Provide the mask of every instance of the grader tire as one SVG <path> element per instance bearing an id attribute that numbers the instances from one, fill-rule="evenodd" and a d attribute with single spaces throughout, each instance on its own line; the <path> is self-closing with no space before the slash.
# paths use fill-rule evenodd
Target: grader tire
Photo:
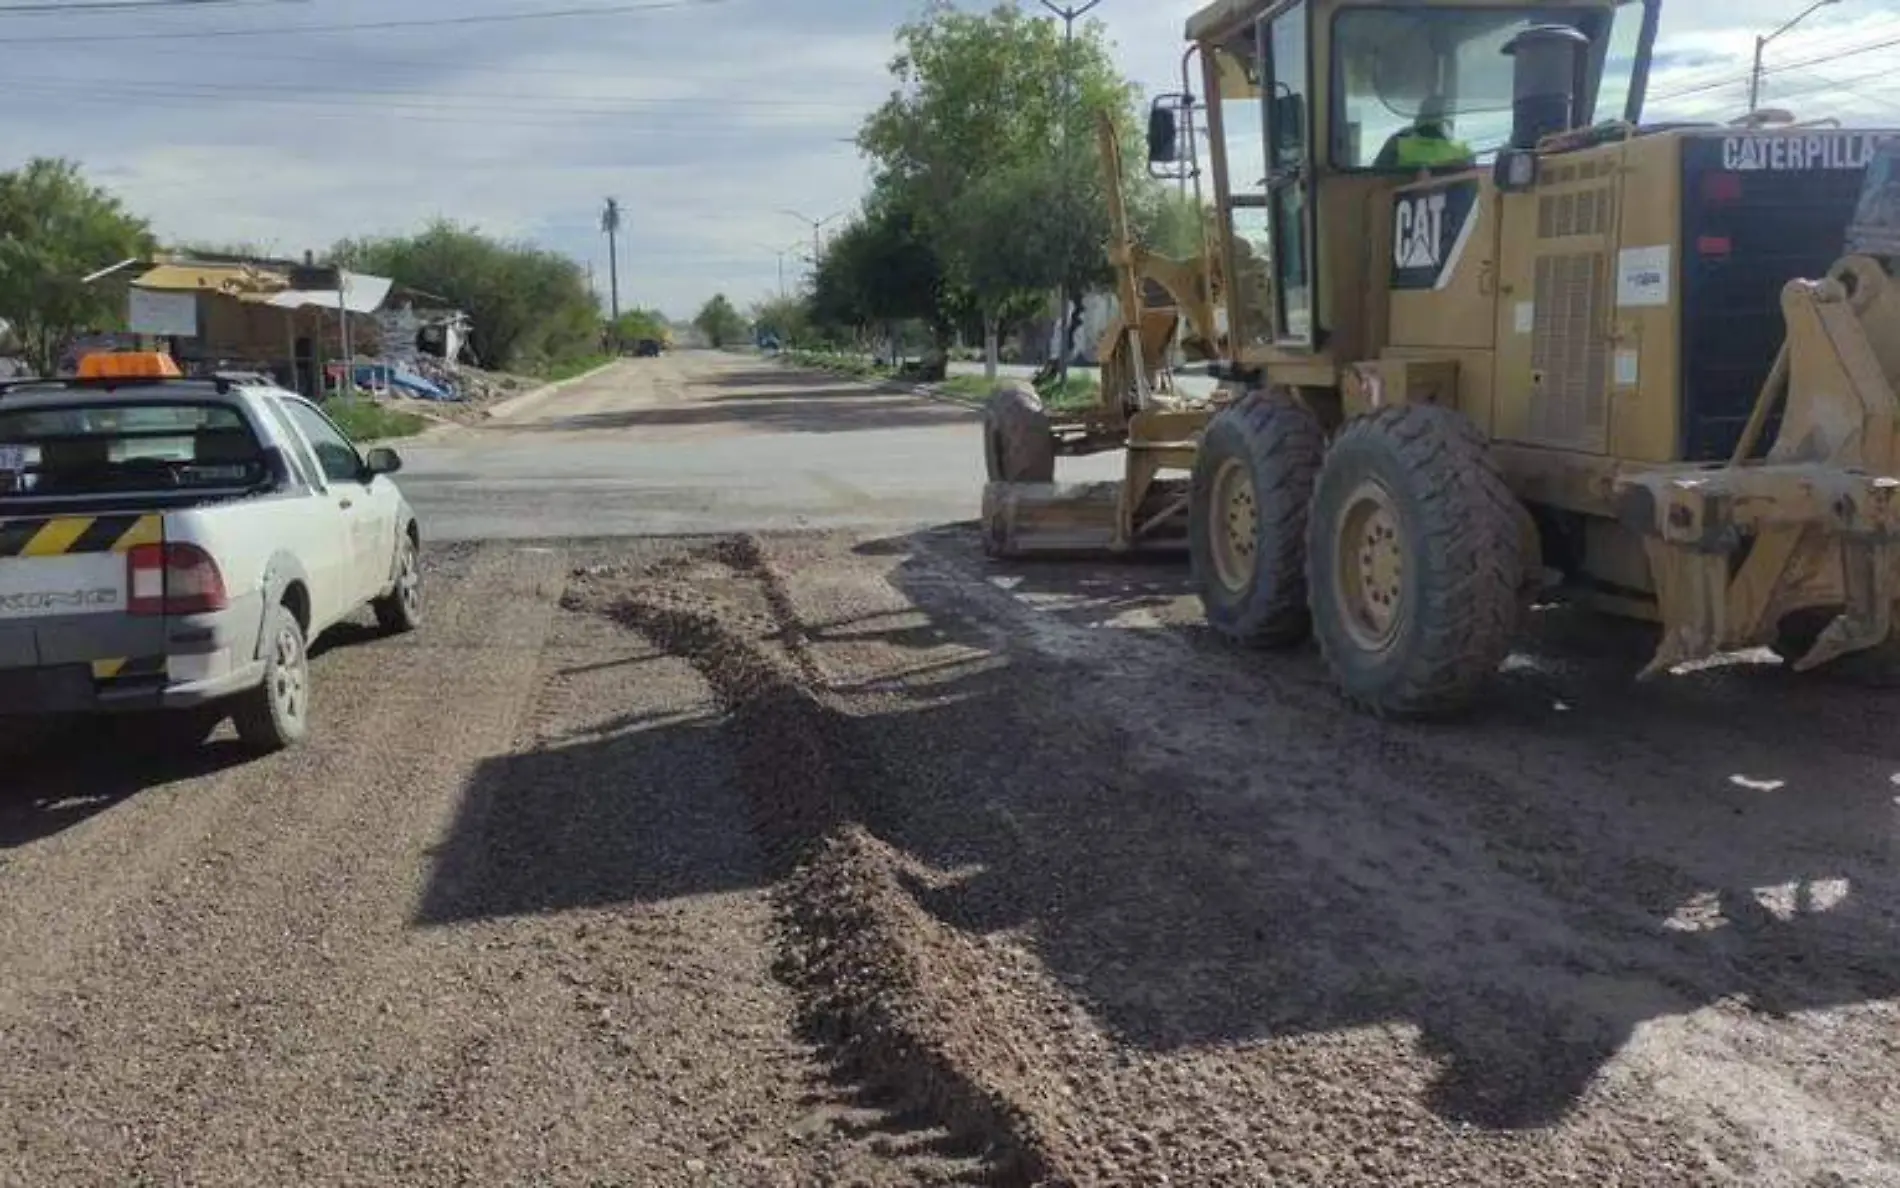
<path id="1" fill-rule="evenodd" d="M 1325 451 L 1325 433 L 1313 413 L 1288 392 L 1276 390 L 1248 394 L 1217 414 L 1208 425 L 1196 455 L 1189 507 L 1189 543 L 1193 580 L 1210 627 L 1222 636 L 1250 646 L 1281 649 L 1304 641 L 1310 628 L 1305 575 L 1308 509 Z"/>
<path id="2" fill-rule="evenodd" d="M 998 387 L 986 404 L 984 416 L 985 457 L 989 481 L 994 482 L 1048 483 L 1054 480 L 1056 445 L 1053 431 L 1040 397 L 1032 386 L 1017 382 Z"/>
<path id="3" fill-rule="evenodd" d="M 1464 708 L 1504 661 L 1519 618 L 1519 594 L 1523 572 L 1519 509 L 1476 427 L 1455 411 L 1428 405 L 1389 408 L 1352 422 L 1334 440 L 1318 482 L 1310 521 L 1309 580 L 1315 634 L 1333 676 L 1349 699 L 1380 716 L 1429 718 Z"/>

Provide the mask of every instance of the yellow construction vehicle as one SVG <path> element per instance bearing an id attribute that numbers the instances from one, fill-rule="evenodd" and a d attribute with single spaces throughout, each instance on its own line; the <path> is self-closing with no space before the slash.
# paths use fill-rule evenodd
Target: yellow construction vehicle
<path id="1" fill-rule="evenodd" d="M 1900 158 L 1883 132 L 1753 119 L 1726 125 L 1647 125 L 1641 119 L 1661 0 L 1220 0 L 1188 20 L 1183 94 L 1156 99 L 1149 117 L 1151 169 L 1210 189 L 1207 250 L 1199 261 L 1158 261 L 1131 241 L 1119 198 L 1112 209 L 1122 317 L 1104 341 L 1103 402 L 1083 417 L 1053 418 L 1021 387 L 997 392 L 985 417 L 987 541 L 999 555 L 1185 540 L 1208 623 L 1232 640 L 1278 647 L 1313 637 L 1348 697 L 1377 713 L 1418 716 L 1457 709 L 1499 668 L 1528 607 L 1548 590 L 1662 627 L 1648 675 L 1746 646 L 1775 645 L 1802 671 L 1888 644 L 1899 560 Z M 1124 482 L 1077 489 L 1053 484 L 1057 455 L 1125 450 Z M 1208 357 L 1219 390 L 1198 402 L 1172 390 L 1162 357 L 1175 346 Z M 1112 132 L 1102 144 L 1112 180 L 1120 177 Z"/>

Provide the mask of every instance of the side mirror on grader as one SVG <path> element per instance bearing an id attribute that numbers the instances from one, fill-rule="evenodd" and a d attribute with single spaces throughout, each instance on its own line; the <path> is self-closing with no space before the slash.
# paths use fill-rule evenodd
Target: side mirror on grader
<path id="1" fill-rule="evenodd" d="M 1797 670 L 1885 659 L 1900 574 L 1900 148 L 1889 132 L 1822 126 L 1646 125 L 1641 117 L 1661 0 L 1219 0 L 1188 20 L 1184 92 L 1150 115 L 1150 165 L 1178 163 L 1209 210 L 1206 251 L 1185 262 L 1157 256 L 1131 234 L 1115 129 L 1102 128 L 1119 316 L 1103 335 L 1100 405 L 1054 417 L 1024 385 L 999 391 L 986 414 L 986 542 L 996 555 L 1185 549 L 1210 627 L 1236 642 L 1282 648 L 1313 637 L 1347 698 L 1375 713 L 1421 717 L 1460 709 L 1496 674 L 1529 607 L 1554 597 L 1657 624 L 1661 639 L 1645 677 L 1743 647 L 1772 646 Z M 1056 484 L 1057 458 L 1113 450 L 1126 459 L 1121 483 Z M 1220 388 L 1205 400 L 1178 391 L 1168 362 L 1179 354 L 1205 359 Z M 1206 104 L 1207 185 L 1180 116 Z"/>

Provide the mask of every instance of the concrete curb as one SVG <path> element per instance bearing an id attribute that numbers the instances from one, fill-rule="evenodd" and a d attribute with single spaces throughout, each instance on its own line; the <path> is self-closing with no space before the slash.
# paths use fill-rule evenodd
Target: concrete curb
<path id="1" fill-rule="evenodd" d="M 550 397 L 567 388 L 593 378 L 620 364 L 622 359 L 614 359 L 591 370 L 563 380 L 550 383 L 491 405 L 487 411 L 489 420 L 505 417 L 536 401 Z"/>

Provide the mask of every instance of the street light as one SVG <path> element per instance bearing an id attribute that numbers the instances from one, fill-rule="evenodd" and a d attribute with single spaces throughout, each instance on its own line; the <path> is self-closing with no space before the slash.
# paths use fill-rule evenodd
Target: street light
<path id="1" fill-rule="evenodd" d="M 1791 30 L 1820 9 L 1835 4 L 1839 0 L 1816 0 L 1812 5 L 1797 16 L 1769 34 L 1757 37 L 1750 80 L 1748 112 L 1752 116 L 1758 109 L 1763 71 L 1763 53 L 1767 44 Z"/>
<path id="2" fill-rule="evenodd" d="M 842 212 L 835 212 L 820 219 L 813 219 L 808 216 L 794 210 L 780 208 L 779 213 L 787 215 L 811 226 L 813 238 L 813 254 L 814 264 L 822 252 L 820 236 L 821 229 L 827 224 L 842 216 Z"/>
<path id="3" fill-rule="evenodd" d="M 754 245 L 773 254 L 777 260 L 778 286 L 778 295 L 783 299 L 786 295 L 784 263 L 787 255 L 796 252 L 802 245 L 802 241 L 790 245 L 777 247 L 760 244 Z"/>

